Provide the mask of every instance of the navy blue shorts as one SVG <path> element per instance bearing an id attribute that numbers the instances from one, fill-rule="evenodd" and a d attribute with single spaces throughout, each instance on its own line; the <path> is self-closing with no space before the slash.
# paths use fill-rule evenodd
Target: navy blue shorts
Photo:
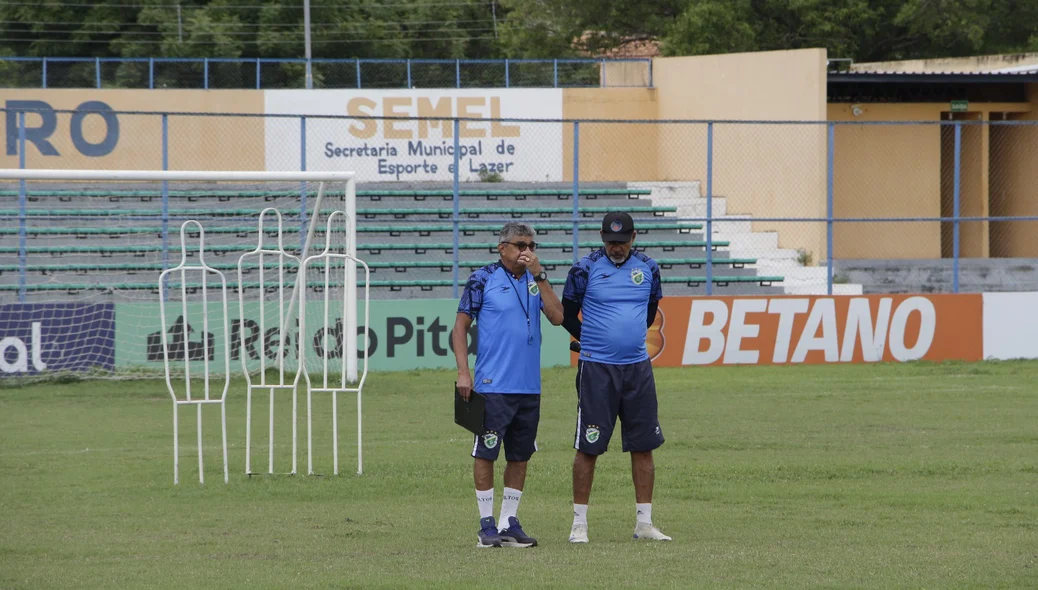
<path id="1" fill-rule="evenodd" d="M 627 452 L 647 452 L 660 447 L 665 441 L 658 419 L 658 406 L 652 366 L 649 360 L 627 365 L 614 365 L 582 360 L 578 362 L 577 379 L 578 407 L 574 448 L 589 455 L 599 455 L 606 452 L 618 417 L 622 427 L 622 451 Z"/>
<path id="2" fill-rule="evenodd" d="M 505 457 L 507 461 L 527 462 L 536 450 L 536 437 L 539 420 L 540 402 L 540 394 L 498 394 L 490 393 L 485 395 L 486 401 L 484 421 L 484 434 L 475 437 L 472 456 L 492 461 L 497 460 L 502 444 L 505 448 Z"/>

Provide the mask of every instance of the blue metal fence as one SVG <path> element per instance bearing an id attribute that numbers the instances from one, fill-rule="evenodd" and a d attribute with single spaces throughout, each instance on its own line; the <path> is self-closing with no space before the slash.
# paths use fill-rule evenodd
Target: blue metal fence
<path id="1" fill-rule="evenodd" d="M 306 88 L 306 71 L 311 70 L 314 88 L 453 88 L 476 87 L 602 87 L 607 85 L 606 67 L 612 64 L 628 64 L 641 70 L 638 76 L 611 79 L 610 86 L 652 87 L 651 59 L 517 59 L 513 60 L 461 59 L 310 59 L 266 58 L 126 58 L 0 57 L 0 69 L 5 79 L 0 86 L 11 87 L 68 88 L 190 88 L 199 89 L 222 88 L 261 89 Z"/>
<path id="2" fill-rule="evenodd" d="M 1030 134 L 1013 144 L 1013 149 L 1030 151 L 1038 159 L 1038 121 L 1016 121 L 994 122 L 960 121 L 880 123 L 871 122 L 665 121 L 545 121 L 534 122 L 541 124 L 572 124 L 572 257 L 574 264 L 580 256 L 582 191 L 586 185 L 580 174 L 584 161 L 605 147 L 588 140 L 588 128 L 622 124 L 639 126 L 652 125 L 672 125 L 704 132 L 705 143 L 700 154 L 698 147 L 685 146 L 687 158 L 702 156 L 706 166 L 701 170 L 704 183 L 705 216 L 680 214 L 669 221 L 705 223 L 705 292 L 714 295 L 715 227 L 733 220 L 724 215 L 716 215 L 717 196 L 715 192 L 718 170 L 715 155 L 728 159 L 745 156 L 729 151 L 718 153 L 717 135 L 724 132 L 730 140 L 732 130 L 754 126 L 764 129 L 777 129 L 789 135 L 792 129 L 816 130 L 824 140 L 825 215 L 795 215 L 796 196 L 789 201 L 790 215 L 760 215 L 748 210 L 753 223 L 806 224 L 824 224 L 826 249 L 824 266 L 826 270 L 826 291 L 832 295 L 835 280 L 834 261 L 839 258 L 834 237 L 838 227 L 856 224 L 870 224 L 876 227 L 892 224 L 948 224 L 951 237 L 952 291 L 960 292 L 961 231 L 964 224 L 983 223 L 1038 222 L 1038 215 L 962 215 L 962 201 L 964 177 L 963 154 L 966 149 L 964 131 L 984 127 L 1025 130 Z M 881 209 L 868 216 L 841 216 L 836 214 L 838 199 L 836 181 L 841 172 L 837 167 L 836 156 L 844 149 L 858 157 L 857 147 L 849 142 L 837 146 L 836 132 L 839 127 L 861 130 L 903 129 L 907 127 L 951 129 L 954 142 L 948 151 L 953 155 L 949 183 L 953 197 L 949 214 L 935 216 L 885 215 Z M 452 123 L 453 161 L 452 173 L 439 179 L 452 187 L 452 273 L 455 297 L 458 291 L 460 238 L 466 224 L 515 221 L 502 212 L 501 219 L 462 219 L 461 206 L 460 159 L 459 140 L 463 118 L 440 119 Z M 19 301 L 25 301 L 28 219 L 26 214 L 27 196 L 25 181 L 20 181 L 17 195 L 19 240 L 18 265 Z M 136 116 L 161 118 L 160 154 L 162 170 L 170 169 L 170 119 L 197 116 L 217 117 L 221 115 L 190 113 L 135 113 Z M 169 267 L 169 248 L 170 196 L 167 182 L 161 188 L 162 268 Z M 4 118 L 13 113 L 17 122 L 18 165 L 24 170 L 27 166 L 26 113 L 31 111 L 10 111 L 0 108 Z M 326 119 L 341 120 L 346 118 L 292 115 L 280 117 L 299 121 L 300 170 L 307 170 L 307 123 Z M 301 192 L 303 204 L 300 220 L 300 236 L 306 235 L 305 188 Z M 532 123 L 528 120 L 497 119 L 501 123 Z M 235 114 L 226 117 L 264 117 L 260 115 Z M 720 150 L 731 150 L 732 143 L 724 142 Z M 861 151 L 861 159 L 875 156 Z M 358 117 L 362 119 L 379 119 L 375 117 Z"/>

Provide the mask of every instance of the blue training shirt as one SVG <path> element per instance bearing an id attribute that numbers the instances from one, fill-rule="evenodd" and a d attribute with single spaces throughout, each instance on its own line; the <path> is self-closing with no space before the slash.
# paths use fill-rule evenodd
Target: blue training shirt
<path id="1" fill-rule="evenodd" d="M 563 297 L 580 304 L 582 309 L 581 356 L 587 360 L 608 364 L 633 364 L 649 359 L 646 345 L 648 304 L 663 297 L 659 267 L 655 261 L 638 251 L 632 251 L 627 261 L 618 267 L 607 257 L 604 247 L 584 257 L 569 271 Z"/>
<path id="2" fill-rule="evenodd" d="M 473 388 L 482 393 L 523 394 L 539 394 L 541 390 L 540 357 L 541 340 L 540 315 L 543 305 L 539 289 L 530 272 L 517 279 L 497 262 L 476 270 L 469 279 L 460 300 L 458 312 L 467 314 L 476 321 L 478 343 Z"/>

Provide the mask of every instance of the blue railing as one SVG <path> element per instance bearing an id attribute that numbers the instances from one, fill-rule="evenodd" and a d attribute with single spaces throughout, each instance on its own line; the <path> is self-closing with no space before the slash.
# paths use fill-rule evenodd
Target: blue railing
<path id="1" fill-rule="evenodd" d="M 252 58 L 122 58 L 0 57 L 1 87 L 80 88 L 218 88 L 263 89 L 306 88 L 309 72 L 312 88 L 454 88 L 477 87 L 598 87 L 611 86 L 652 87 L 652 59 L 539 59 L 497 60 L 463 59 L 310 59 Z M 607 65 L 628 64 L 632 70 L 607 77 Z"/>
<path id="2" fill-rule="evenodd" d="M 580 209 L 588 203 L 580 196 L 589 181 L 582 177 L 582 167 L 600 153 L 616 146 L 602 142 L 602 130 L 622 124 L 633 127 L 664 126 L 689 131 L 680 139 L 671 141 L 671 147 L 685 154 L 690 167 L 701 160 L 705 167 L 688 169 L 703 179 L 703 215 L 687 210 L 666 220 L 704 224 L 705 293 L 715 294 L 713 261 L 725 259 L 714 252 L 717 225 L 742 221 L 824 227 L 825 257 L 817 266 L 825 268 L 825 291 L 831 295 L 838 280 L 834 262 L 861 256 L 840 256 L 835 238 L 838 228 L 859 225 L 915 224 L 919 228 L 941 224 L 949 231 L 948 251 L 934 260 L 951 259 L 951 292 L 960 293 L 961 258 L 978 254 L 964 254 L 964 230 L 976 223 L 1017 224 L 1014 238 L 1020 242 L 1033 238 L 1032 226 L 1038 223 L 1038 215 L 1005 215 L 1009 206 L 995 197 L 989 202 L 990 210 L 978 215 L 963 202 L 969 187 L 979 183 L 979 131 L 986 129 L 991 137 L 991 153 L 1034 153 L 1038 121 L 995 121 L 805 122 L 761 121 L 537 120 L 497 119 L 493 121 L 524 125 L 532 136 L 538 126 L 572 124 L 572 143 L 569 147 L 572 166 L 571 192 L 572 258 L 574 263 L 579 259 L 581 237 L 594 239 L 598 232 L 581 231 L 581 222 L 587 222 Z M 915 139 L 940 139 L 941 159 L 949 159 L 949 167 L 931 161 L 929 182 L 946 181 L 950 199 L 948 211 L 930 195 L 913 195 L 938 215 L 915 215 L 888 199 L 886 207 L 898 207 L 892 212 L 878 208 L 870 215 L 839 213 L 837 205 L 848 205 L 849 197 L 841 197 L 836 181 L 842 172 L 836 156 L 846 156 L 842 164 L 848 166 L 880 156 L 862 136 L 898 129 L 905 162 L 915 157 L 915 144 L 903 140 L 909 130 L 918 129 Z M 798 188 L 795 179 L 788 179 L 780 194 L 788 195 L 780 212 L 789 211 L 789 215 L 757 214 L 747 217 L 718 214 L 718 178 L 731 182 L 736 175 L 767 174 L 758 164 L 759 153 L 741 149 L 742 144 L 784 146 L 796 152 L 798 136 L 804 142 L 805 154 L 825 155 L 819 177 Z M 308 131 L 323 123 L 355 119 L 383 119 L 379 117 L 189 113 L 119 112 L 120 116 L 159 118 L 162 132 L 155 136 L 162 170 L 170 169 L 171 120 L 201 116 L 243 119 L 269 118 L 298 122 L 298 136 L 286 135 L 287 140 L 299 142 L 300 170 L 307 170 Z M 428 119 L 451 123 L 451 167 L 442 166 L 440 176 L 432 181 L 452 186 L 452 273 L 455 298 L 459 287 L 459 250 L 461 234 L 469 224 L 502 223 L 518 219 L 504 208 L 501 215 L 467 219 L 462 216 L 460 126 L 463 118 Z M 30 144 L 38 148 L 40 126 L 26 122 L 26 114 L 40 111 L 0 108 L 0 120 L 15 120 L 16 130 L 8 129 L 9 153 L 17 153 L 19 168 L 29 168 Z M 31 217 L 27 215 L 28 192 L 23 180 L 18 185 L 18 267 L 19 301 L 24 301 Z M 170 208 L 168 184 L 161 183 L 161 237 L 163 269 L 170 265 Z M 815 209 L 798 201 L 798 189 L 815 190 L 815 180 L 824 182 L 825 207 Z M 1011 175 L 1005 169 L 990 178 L 1027 190 L 1024 163 Z M 306 190 L 300 191 L 299 235 L 306 235 Z M 1030 258 L 1029 249 L 1017 247 L 1012 257 Z M 890 190 L 919 191 L 918 187 L 901 187 L 899 183 L 885 187 Z M 856 132 L 837 142 L 837 129 Z M 896 240 L 901 235 L 892 231 L 881 239 Z M 546 141 L 563 141 L 554 130 Z M 796 239 L 795 227 L 786 234 Z M 65 111 L 60 113 L 70 116 L 78 111 Z M 759 192 L 773 190 L 762 185 Z M 992 245 L 996 240 L 985 238 Z"/>

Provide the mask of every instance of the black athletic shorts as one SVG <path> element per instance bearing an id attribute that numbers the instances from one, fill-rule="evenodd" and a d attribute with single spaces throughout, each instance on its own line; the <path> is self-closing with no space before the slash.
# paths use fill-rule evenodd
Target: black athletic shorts
<path id="1" fill-rule="evenodd" d="M 580 360 L 578 364 L 577 377 L 578 409 L 574 448 L 587 454 L 598 455 L 606 452 L 618 417 L 622 427 L 622 451 L 627 452 L 647 452 L 660 447 L 665 440 L 658 419 L 658 406 L 652 367 L 649 360 L 627 365 L 616 365 Z"/>
<path id="2" fill-rule="evenodd" d="M 503 443 L 505 447 L 505 457 L 507 461 L 528 461 L 536 449 L 536 437 L 539 420 L 540 402 L 540 394 L 500 394 L 490 393 L 485 395 L 486 401 L 484 424 L 484 434 L 474 437 L 473 457 L 496 461 Z"/>

